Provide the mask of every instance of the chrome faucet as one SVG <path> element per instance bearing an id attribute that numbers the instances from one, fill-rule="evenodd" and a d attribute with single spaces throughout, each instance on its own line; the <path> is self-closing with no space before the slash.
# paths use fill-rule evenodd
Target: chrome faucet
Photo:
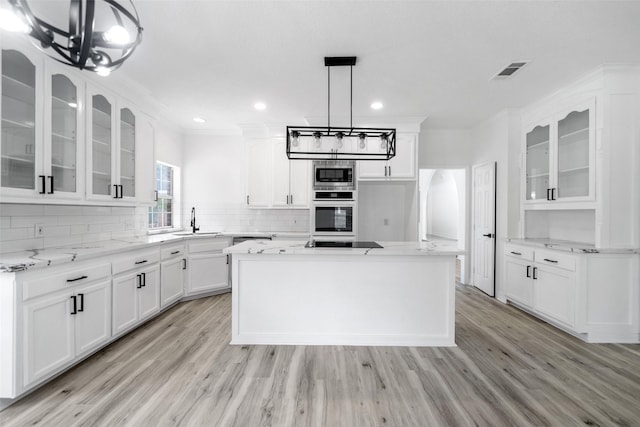
<path id="1" fill-rule="evenodd" d="M 192 233 L 196 233 L 200 228 L 196 226 L 195 207 L 192 207 L 191 214 L 191 220 L 190 225 L 192 228 Z"/>

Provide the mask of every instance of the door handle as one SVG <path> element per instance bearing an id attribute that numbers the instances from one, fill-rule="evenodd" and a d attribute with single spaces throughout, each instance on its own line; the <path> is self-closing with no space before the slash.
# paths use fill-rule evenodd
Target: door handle
<path id="1" fill-rule="evenodd" d="M 484 237 L 489 237 L 489 238 L 493 237 L 493 234 L 491 233 L 487 233 L 489 234 L 483 234 Z"/>
<path id="2" fill-rule="evenodd" d="M 289 196 L 290 204 L 293 205 L 293 196 L 291 193 Z"/>
<path id="3" fill-rule="evenodd" d="M 137 279 L 137 283 L 136 288 L 139 289 L 142 287 L 142 278 L 141 274 L 138 274 L 136 275 Z"/>
<path id="4" fill-rule="evenodd" d="M 48 176 L 50 182 L 50 188 L 47 194 L 54 194 L 54 176 Z"/>
<path id="5" fill-rule="evenodd" d="M 187 260 L 184 258 L 182 259 L 183 263 L 183 268 L 181 269 L 186 270 L 187 266 Z"/>
<path id="6" fill-rule="evenodd" d="M 229 262 L 229 254 L 227 254 L 226 257 L 226 263 L 228 266 Z"/>
<path id="7" fill-rule="evenodd" d="M 84 310 L 84 295 L 83 293 L 79 293 L 78 295 L 80 298 L 80 308 L 76 311 L 80 312 L 83 312 Z"/>
<path id="8" fill-rule="evenodd" d="M 142 285 L 140 286 L 145 287 L 146 287 L 146 273 L 141 273 L 141 281 Z"/>
<path id="9" fill-rule="evenodd" d="M 41 191 L 39 191 L 39 194 L 45 194 L 46 192 L 46 181 L 45 183 L 46 178 L 45 175 L 39 175 L 40 182 L 41 186 Z"/>
<path id="10" fill-rule="evenodd" d="M 532 266 L 528 265 L 526 267 L 526 276 L 527 278 L 531 278 L 531 267 Z"/>
<path id="11" fill-rule="evenodd" d="M 538 276 L 537 278 L 537 269 L 538 269 L 537 267 L 533 267 L 533 279 L 536 280 L 537 280 Z"/>
<path id="12" fill-rule="evenodd" d="M 74 295 L 70 297 L 73 301 L 73 311 L 69 314 L 73 315 L 77 314 L 77 305 L 76 296 Z"/>
<path id="13" fill-rule="evenodd" d="M 115 193 L 113 198 L 118 198 L 118 185 L 115 184 L 113 185 L 114 189 L 114 193 Z"/>
<path id="14" fill-rule="evenodd" d="M 391 167 L 389 164 L 388 169 L 388 175 L 390 178 L 392 174 L 391 171 Z"/>

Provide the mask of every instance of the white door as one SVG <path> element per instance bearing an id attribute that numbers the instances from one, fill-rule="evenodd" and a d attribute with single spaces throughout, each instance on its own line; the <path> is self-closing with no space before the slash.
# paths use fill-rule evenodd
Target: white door
<path id="1" fill-rule="evenodd" d="M 188 275 L 188 293 L 192 294 L 223 289 L 229 287 L 228 276 L 228 255 L 220 253 L 206 253 L 190 255 L 187 267 Z"/>
<path id="2" fill-rule="evenodd" d="M 111 280 L 103 280 L 103 281 L 78 289 L 76 294 L 78 309 L 75 324 L 75 341 L 76 355 L 80 355 L 97 347 L 108 340 L 111 336 Z"/>
<path id="3" fill-rule="evenodd" d="M 491 296 L 495 296 L 495 175 L 496 165 L 494 161 L 473 166 L 473 271 L 472 284 Z"/>
<path id="4" fill-rule="evenodd" d="M 139 320 L 143 320 L 159 311 L 160 307 L 160 282 L 159 278 L 160 274 L 160 267 L 157 265 L 151 268 L 148 268 L 141 272 L 142 287 L 138 290 L 139 312 Z"/>
<path id="5" fill-rule="evenodd" d="M 136 324 L 139 318 L 138 311 L 137 293 L 141 285 L 137 273 L 129 273 L 113 280 L 112 285 L 112 334 L 116 335 L 130 328 Z"/>
<path id="6" fill-rule="evenodd" d="M 396 155 L 388 163 L 388 176 L 394 179 L 408 178 L 409 179 L 415 179 L 415 149 L 416 143 L 414 135 L 408 136 L 399 136 L 396 145 Z"/>
<path id="7" fill-rule="evenodd" d="M 184 294 L 183 285 L 183 258 L 177 258 L 165 261 L 161 265 L 161 307 L 164 307 L 177 300 Z"/>

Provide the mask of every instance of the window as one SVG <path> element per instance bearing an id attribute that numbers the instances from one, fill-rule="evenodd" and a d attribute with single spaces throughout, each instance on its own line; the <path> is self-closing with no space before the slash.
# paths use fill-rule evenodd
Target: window
<path id="1" fill-rule="evenodd" d="M 177 177 L 177 168 L 161 162 L 157 162 L 156 167 L 156 184 L 157 200 L 155 206 L 149 208 L 149 229 L 170 228 L 174 228 L 176 206 L 174 194 L 175 184 Z"/>

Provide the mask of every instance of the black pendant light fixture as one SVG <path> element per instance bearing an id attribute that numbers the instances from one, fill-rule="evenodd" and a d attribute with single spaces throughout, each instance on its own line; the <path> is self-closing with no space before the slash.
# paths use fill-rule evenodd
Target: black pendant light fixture
<path id="1" fill-rule="evenodd" d="M 394 157 L 396 153 L 396 129 L 388 128 L 365 128 L 353 127 L 353 68 L 356 63 L 356 57 L 325 57 L 324 59 L 328 74 L 328 113 L 327 126 L 286 126 L 286 152 L 289 160 L 388 160 Z M 350 122 L 349 127 L 332 127 L 330 123 L 330 74 L 331 68 L 337 66 L 350 66 Z"/>
<path id="2" fill-rule="evenodd" d="M 102 75 L 107 75 L 113 70 L 118 68 L 133 52 L 142 39 L 142 29 L 136 9 L 131 0 L 69 0 L 68 30 L 64 30 L 49 22 L 43 17 L 35 16 L 26 0 L 9 0 L 11 10 L 3 9 L 0 18 L 0 26 L 7 30 L 26 33 L 36 40 L 36 45 L 44 52 L 59 62 L 81 69 L 92 71 Z"/>

